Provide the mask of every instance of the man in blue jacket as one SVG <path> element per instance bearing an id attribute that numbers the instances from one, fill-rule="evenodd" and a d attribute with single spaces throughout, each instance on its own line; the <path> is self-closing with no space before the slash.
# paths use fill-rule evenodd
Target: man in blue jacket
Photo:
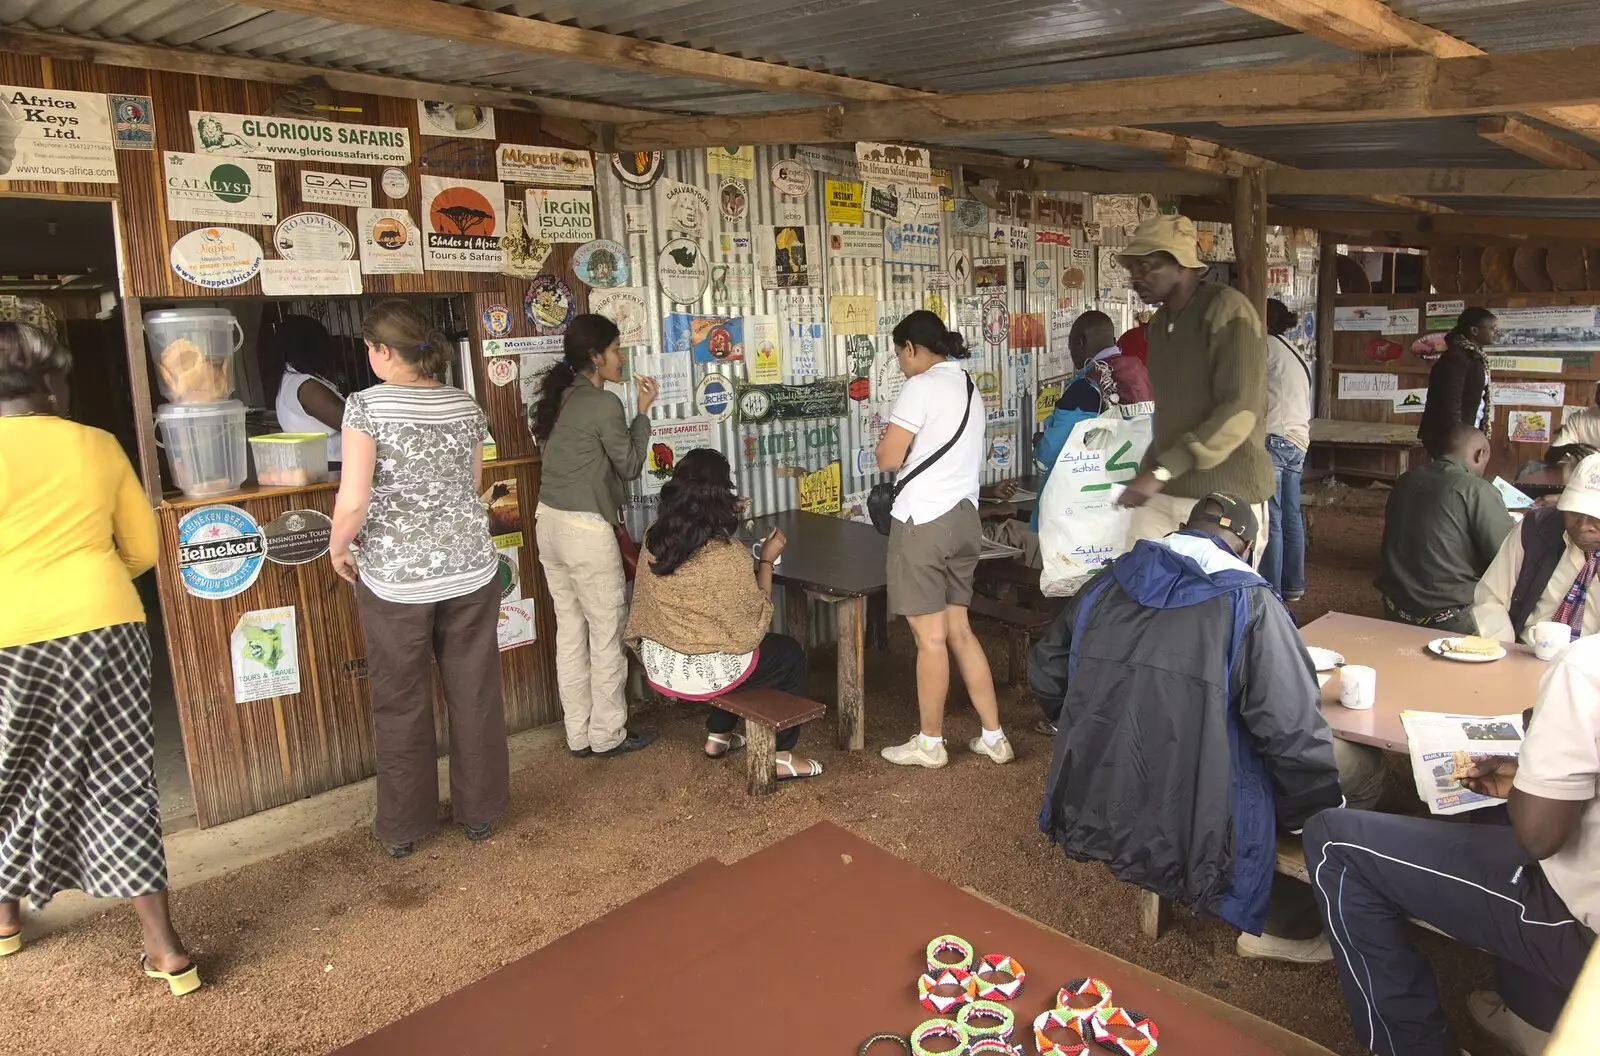
<path id="1" fill-rule="evenodd" d="M 1241 930 L 1240 954 L 1303 961 L 1331 958 L 1313 916 L 1310 937 L 1277 935 L 1278 922 L 1306 919 L 1314 905 L 1304 884 L 1274 876 L 1277 831 L 1297 832 L 1315 813 L 1343 802 L 1333 739 L 1319 709 L 1320 693 L 1314 669 L 1288 613 L 1248 562 L 1259 528 L 1247 502 L 1215 492 L 1198 501 L 1183 529 L 1161 540 L 1139 542 L 1073 597 L 1029 659 L 1031 687 L 1059 726 L 1039 825 L 1071 858 L 1104 861 L 1119 879 L 1214 914 Z M 1374 804 L 1382 773 L 1361 773 L 1363 807 Z"/>

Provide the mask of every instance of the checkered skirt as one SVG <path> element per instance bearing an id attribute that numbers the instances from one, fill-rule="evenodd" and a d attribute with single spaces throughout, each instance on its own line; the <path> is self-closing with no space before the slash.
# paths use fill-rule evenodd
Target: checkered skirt
<path id="1" fill-rule="evenodd" d="M 143 623 L 126 623 L 38 643 L 0 649 L 0 900 L 15 901 L 27 895 L 36 908 L 64 889 L 80 889 L 96 897 L 133 897 L 166 889 L 166 872 L 154 771 L 154 735 L 149 697 L 150 643 Z"/>

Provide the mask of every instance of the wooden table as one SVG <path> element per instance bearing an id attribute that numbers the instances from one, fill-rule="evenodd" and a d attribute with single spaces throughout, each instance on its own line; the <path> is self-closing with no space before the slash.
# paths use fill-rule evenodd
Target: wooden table
<path id="1" fill-rule="evenodd" d="M 1377 671 L 1375 707 L 1362 712 L 1345 708 L 1339 703 L 1340 682 L 1336 673 L 1322 689 L 1322 711 L 1336 737 L 1406 753 L 1409 744 L 1399 714 L 1407 709 L 1485 716 L 1519 713 L 1533 704 L 1539 681 L 1548 666 L 1525 645 L 1512 645 L 1504 659 L 1483 665 L 1439 658 L 1426 651 L 1425 644 L 1447 632 L 1340 613 L 1331 613 L 1300 629 L 1304 643 L 1338 651 L 1348 663 L 1373 667 Z"/>
<path id="2" fill-rule="evenodd" d="M 866 597 L 887 588 L 887 539 L 871 525 L 794 510 L 754 520 L 754 538 L 762 539 L 773 526 L 782 529 L 787 539 L 781 562 L 774 572 L 774 582 L 784 586 L 788 632 L 804 645 L 808 642 L 809 600 L 821 601 L 833 608 L 838 644 L 837 685 L 837 718 L 839 746 L 853 751 L 864 748 L 864 643 Z"/>
<path id="3" fill-rule="evenodd" d="M 928 940 L 941 933 L 957 933 L 986 953 L 1012 954 L 1027 969 L 1025 988 L 1013 1002 L 1020 1037 L 1032 1053 L 1031 1020 L 1054 1002 L 1057 987 L 1085 974 L 1108 981 L 1118 1002 L 1149 1015 L 1159 1027 L 1161 1056 L 1332 1056 L 1325 1048 L 1197 991 L 1137 967 L 956 888 L 831 824 L 821 823 L 729 866 L 703 865 L 468 986 L 337 1051 L 336 1056 L 499 1056 L 514 1053 L 648 1052 L 656 1056 L 762 1053 L 766 1056 L 852 1056 L 866 1037 L 883 1030 L 905 1034 L 932 1014 L 919 1007 L 914 991 Z"/>
<path id="4" fill-rule="evenodd" d="M 1422 456 L 1415 423 L 1372 422 L 1340 419 L 1316 418 L 1309 423 L 1310 446 L 1313 452 L 1325 453 L 1328 462 L 1327 469 L 1336 474 L 1352 474 L 1386 480 L 1394 480 Z"/>

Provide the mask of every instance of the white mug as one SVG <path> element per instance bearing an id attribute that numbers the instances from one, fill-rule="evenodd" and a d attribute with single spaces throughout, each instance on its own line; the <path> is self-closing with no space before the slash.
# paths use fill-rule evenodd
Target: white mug
<path id="1" fill-rule="evenodd" d="M 1376 669 L 1367 666 L 1347 664 L 1340 669 L 1340 702 L 1344 707 L 1354 710 L 1369 710 L 1375 705 Z"/>
<path id="2" fill-rule="evenodd" d="M 1572 628 L 1568 624 L 1557 622 L 1539 622 L 1533 627 L 1533 639 L 1535 655 L 1541 660 L 1549 661 L 1555 658 L 1561 650 L 1571 642 Z"/>

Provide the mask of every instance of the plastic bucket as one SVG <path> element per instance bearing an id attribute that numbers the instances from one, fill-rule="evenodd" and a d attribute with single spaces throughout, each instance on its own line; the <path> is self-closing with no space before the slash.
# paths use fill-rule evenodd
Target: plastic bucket
<path id="1" fill-rule="evenodd" d="M 234 356 L 243 344 L 243 330 L 231 312 L 224 308 L 196 307 L 153 311 L 145 314 L 143 322 L 160 389 L 168 400 L 177 403 L 203 404 L 227 401 L 234 391 Z"/>
<path id="2" fill-rule="evenodd" d="M 241 401 L 227 400 L 206 404 L 167 403 L 158 408 L 156 414 L 174 483 L 189 497 L 205 497 L 237 490 L 246 478 L 248 471 L 246 432 L 246 408 Z"/>

